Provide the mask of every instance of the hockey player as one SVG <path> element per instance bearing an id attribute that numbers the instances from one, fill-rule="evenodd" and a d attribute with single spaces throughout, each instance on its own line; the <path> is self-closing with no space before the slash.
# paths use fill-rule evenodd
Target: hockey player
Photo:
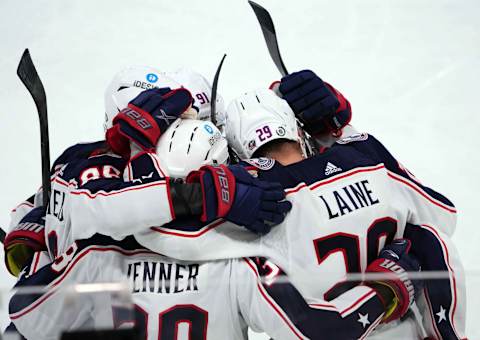
<path id="1" fill-rule="evenodd" d="M 26 216 L 28 210 L 17 208 L 12 217 L 12 226 L 4 244 L 7 268 L 15 275 L 33 258 L 33 253 L 48 250 L 51 258 L 64 251 L 74 239 L 88 238 L 98 231 L 119 238 L 132 234 L 131 225 L 146 228 L 152 225 L 161 225 L 182 214 L 193 213 L 186 204 L 193 204 L 198 214 L 202 214 L 202 208 L 209 208 L 207 219 L 214 219 L 218 216 L 223 215 L 255 230 L 259 228 L 269 228 L 280 221 L 289 207 L 289 202 L 280 203 L 280 212 L 266 215 L 262 209 L 262 202 L 272 202 L 283 199 L 283 194 L 278 185 L 263 184 L 256 180 L 243 176 L 244 183 L 235 182 L 235 174 L 228 170 L 220 177 L 229 179 L 230 200 L 217 209 L 212 204 L 217 201 L 214 189 L 202 197 L 201 189 L 204 184 L 190 185 L 165 181 L 162 171 L 157 165 L 150 171 L 162 174 L 161 181 L 147 185 L 123 182 L 121 175 L 125 167 L 131 167 L 130 156 L 134 165 L 140 161 L 133 159 L 144 149 L 152 148 L 162 131 L 180 115 L 196 116 L 196 112 L 190 107 L 193 100 L 188 91 L 181 89 L 166 93 L 155 88 L 159 86 L 177 88 L 181 85 L 155 69 L 147 67 L 131 67 L 118 73 L 107 88 L 105 98 L 107 139 L 113 141 L 111 147 L 116 154 L 102 141 L 85 144 L 78 144 L 68 149 L 53 164 L 51 203 L 47 215 L 47 231 L 40 227 L 43 207 L 39 207 Z M 206 116 L 205 110 L 209 105 L 210 88 L 203 77 L 191 71 L 182 69 L 171 74 L 178 77 L 186 87 L 191 83 L 197 100 L 192 104 L 197 105 L 202 116 Z M 80 212 L 86 224 L 74 229 L 80 234 L 73 235 L 69 226 L 71 216 L 63 212 L 70 207 L 68 197 L 73 197 L 73 205 L 77 204 L 85 208 Z M 101 210 L 112 212 L 113 217 L 108 218 L 102 230 L 91 230 L 87 221 Z M 135 109 L 128 108 L 126 112 L 121 112 L 113 127 L 113 118 L 121 109 L 126 108 L 129 101 L 145 89 L 152 89 L 141 98 Z M 245 209 L 250 209 L 249 217 L 236 212 Z M 134 146 L 136 155 L 130 152 L 130 143 Z M 232 211 L 232 200 L 238 202 Z M 49 260 L 42 257 L 41 264 Z M 219 178 L 216 174 L 212 174 L 212 179 Z M 239 168 L 236 173 L 244 172 Z M 202 201 L 205 197 L 210 202 Z M 32 203 L 27 207 L 32 210 Z M 72 211 L 78 211 L 73 206 Z"/>
<path id="2" fill-rule="evenodd" d="M 187 262 L 177 261 L 154 253 L 142 247 L 130 237 L 121 242 L 115 241 L 107 237 L 97 235 L 89 239 L 77 241 L 53 263 L 35 272 L 31 270 L 20 278 L 16 288 L 28 287 L 32 285 L 47 285 L 42 294 L 28 294 L 16 293 L 10 302 L 10 316 L 21 333 L 29 339 L 56 339 L 60 332 L 77 329 L 96 328 L 96 319 L 110 315 L 109 326 L 113 328 L 133 320 L 121 318 L 121 310 L 102 299 L 100 304 L 95 298 L 83 298 L 81 304 L 74 304 L 65 292 L 69 285 L 81 283 L 127 282 L 131 288 L 137 314 L 136 323 L 142 339 L 176 339 L 181 325 L 188 325 L 187 331 L 189 339 L 245 339 L 247 325 L 257 331 L 266 332 L 275 339 L 319 339 L 334 334 L 337 339 L 363 338 L 371 332 L 385 312 L 380 296 L 367 285 L 361 285 L 331 301 L 329 310 L 338 309 L 338 313 L 326 312 L 318 305 L 309 306 L 280 270 L 270 261 L 258 258 L 207 262 L 195 261 Z M 203 172 L 213 164 L 222 164 L 227 158 L 226 142 L 211 123 L 188 120 L 175 122 L 162 137 L 157 148 L 159 156 L 166 170 L 175 177 L 183 177 L 190 172 L 190 168 L 197 168 L 203 165 Z M 399 242 L 381 252 L 382 261 L 388 261 L 405 270 L 418 270 L 418 266 L 408 255 L 408 243 Z M 350 307 L 355 290 L 371 297 L 355 309 Z M 131 179 L 144 178 L 143 169 L 136 167 L 129 174 Z M 180 225 L 191 226 L 204 225 L 197 219 L 174 222 Z M 407 280 L 397 287 L 405 290 L 413 283 Z M 155 162 L 149 155 L 140 155 L 147 162 Z M 322 326 L 320 320 L 330 323 L 328 327 Z M 361 315 L 362 322 L 358 322 L 357 312 Z M 219 136 L 212 141 L 212 136 Z"/>
<path id="3" fill-rule="evenodd" d="M 136 236 L 138 241 L 150 249 L 183 260 L 204 260 L 253 255 L 261 255 L 270 259 L 286 272 L 307 301 L 324 297 L 325 306 L 341 292 L 352 287 L 352 282 L 344 282 L 348 274 L 381 270 L 374 260 L 382 246 L 399 237 L 406 237 L 412 240 L 412 247 L 426 271 L 444 271 L 445 279 L 428 281 L 419 303 L 426 319 L 424 324 L 431 336 L 459 339 L 463 338 L 465 322 L 465 292 L 462 266 L 450 237 L 455 229 L 456 210 L 448 199 L 420 183 L 372 136 L 364 133 L 347 133 L 348 127 L 344 131 L 344 136 L 322 154 L 306 159 L 299 137 L 298 130 L 291 107 L 269 90 L 260 90 L 247 93 L 234 100 L 227 109 L 226 131 L 230 144 L 241 158 L 246 159 L 251 171 L 257 173 L 258 178 L 281 182 L 293 207 L 283 223 L 264 236 L 247 233 L 241 235 L 228 223 L 194 231 L 177 233 L 161 228 Z M 325 131 L 324 120 L 316 119 L 314 113 L 319 107 L 331 105 L 331 92 L 312 71 L 304 71 L 284 78 L 279 89 L 292 107 L 302 111 L 307 130 L 314 134 Z M 412 301 L 404 296 L 383 322 L 387 322 L 404 315 Z M 265 156 L 269 158 L 248 159 L 253 156 Z M 311 277 L 323 277 L 319 283 Z M 359 296 L 359 301 L 369 300 Z"/>
<path id="4" fill-rule="evenodd" d="M 74 230 L 76 227 L 81 232 L 84 230 L 101 230 L 107 225 L 113 225 L 110 231 L 115 229 L 120 230 L 127 230 L 128 226 L 124 221 L 112 220 L 109 216 L 104 213 L 91 214 L 83 212 L 86 206 L 87 208 L 88 202 L 84 202 L 81 204 L 75 204 L 65 209 L 64 213 L 70 216 L 69 218 L 72 228 L 74 234 L 79 232 Z M 144 228 L 144 231 L 140 231 L 141 223 L 140 226 L 133 231 L 136 238 L 142 245 L 147 244 L 155 248 L 155 245 L 151 245 L 153 239 L 158 238 L 150 236 L 150 229 L 155 233 L 159 232 L 161 236 L 161 232 L 181 237 L 190 233 L 187 232 L 195 226 L 189 225 L 178 225 L 178 223 L 170 224 L 163 227 Z M 394 306 L 391 310 L 392 316 L 389 315 L 388 318 L 394 319 L 402 315 L 408 305 L 408 301 L 411 301 L 411 296 L 405 294 L 399 298 L 400 304 Z M 360 298 L 366 294 L 370 300 L 377 297 L 377 294 L 371 292 L 367 294 L 363 289 L 355 292 L 355 287 L 350 296 L 351 300 L 356 296 Z M 190 180 L 198 181 L 202 182 L 202 180 L 208 173 L 210 169 L 204 169 L 190 177 Z M 215 221 L 214 223 L 206 225 L 200 233 L 213 229 L 222 224 L 222 221 Z M 332 315 L 339 317 L 342 311 L 333 305 L 329 305 L 332 306 L 330 311 Z M 134 223 L 132 218 L 139 218 L 132 215 L 129 219 L 130 223 Z M 383 301 L 390 301 L 389 297 L 383 296 Z M 134 176 L 138 178 L 149 175 L 148 172 L 140 176 Z M 245 235 L 246 239 L 252 238 L 252 235 Z M 104 212 L 110 213 L 111 209 L 106 209 Z M 356 308 L 351 308 L 352 313 L 356 311 Z M 292 133 L 292 131 L 285 131 L 282 133 Z M 238 226 L 228 225 L 234 228 L 238 228 Z M 93 182 L 102 184 L 100 181 Z M 171 245 L 175 248 L 175 243 Z M 196 247 L 193 243 L 191 247 Z M 154 176 L 159 175 L 157 172 Z M 125 228 L 121 227 L 125 224 Z M 192 237 L 191 233 L 188 237 Z M 400 295 L 399 291 L 396 295 Z M 386 304 L 385 308 L 389 307 Z M 80 239 L 83 237 L 76 237 Z M 398 310 L 395 312 L 397 306 Z M 171 229 L 177 229 L 174 231 Z M 227 255 L 229 258 L 231 255 Z M 318 298 L 318 294 L 315 298 Z M 119 152 L 122 153 L 121 149 Z"/>
<path id="5" fill-rule="evenodd" d="M 268 136 L 268 131 L 264 131 L 265 135 Z M 260 138 L 260 134 L 262 133 L 256 132 L 259 134 L 259 138 Z M 213 226 L 211 226 L 209 227 L 213 229 Z M 406 304 L 403 304 L 403 308 L 405 305 Z M 209 228 L 206 229 L 209 230 Z M 164 229 L 163 231 L 165 231 Z M 186 235 L 188 235 L 187 233 Z"/>

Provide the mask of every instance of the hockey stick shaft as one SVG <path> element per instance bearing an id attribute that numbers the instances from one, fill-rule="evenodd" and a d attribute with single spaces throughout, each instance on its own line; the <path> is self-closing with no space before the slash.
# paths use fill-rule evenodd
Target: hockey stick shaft
<path id="1" fill-rule="evenodd" d="M 22 82 L 25 86 L 34 100 L 37 110 L 40 126 L 41 148 L 42 178 L 42 193 L 43 205 L 47 206 L 49 200 L 50 188 L 50 163 L 49 140 L 48 127 L 47 104 L 45 91 L 42 82 L 39 77 L 36 69 L 30 56 L 28 49 L 25 50 L 20 60 L 17 70 L 17 74 Z"/>
<path id="2" fill-rule="evenodd" d="M 270 14 L 266 9 L 253 1 L 248 1 L 254 12 L 260 25 L 269 53 L 274 63 L 283 77 L 289 74 L 283 61 L 280 52 L 274 24 Z M 320 148 L 320 146 L 316 139 L 305 132 L 305 140 L 308 148 L 312 154 L 316 154 Z M 303 127 L 304 123 L 301 114 L 296 114 L 299 125 Z"/>
<path id="3" fill-rule="evenodd" d="M 224 54 L 217 68 L 212 85 L 211 100 L 211 120 L 214 125 L 220 128 L 218 125 L 217 112 L 216 107 L 218 88 L 219 78 L 220 74 L 224 61 L 226 57 L 226 54 Z M 237 163 L 240 159 L 233 149 L 229 145 L 228 150 L 231 163 Z"/>
<path id="4" fill-rule="evenodd" d="M 248 2 L 252 8 L 261 27 L 268 50 L 271 57 L 282 76 L 285 76 L 289 74 L 282 59 L 280 52 L 277 38 L 275 29 L 272 18 L 267 10 L 263 7 L 253 1 L 249 0 Z"/>
<path id="5" fill-rule="evenodd" d="M 217 119 L 216 104 L 218 87 L 219 77 L 223 63 L 226 57 L 226 54 L 224 54 L 217 68 L 214 78 L 212 86 L 211 99 L 211 120 L 214 125 L 217 126 Z"/>
<path id="6" fill-rule="evenodd" d="M 413 314 L 413 318 L 415 322 L 417 327 L 417 331 L 419 334 L 422 340 L 428 340 L 429 338 L 428 334 L 425 329 L 423 325 L 423 319 L 420 311 L 418 307 L 414 301 L 410 307 L 410 309 Z"/>

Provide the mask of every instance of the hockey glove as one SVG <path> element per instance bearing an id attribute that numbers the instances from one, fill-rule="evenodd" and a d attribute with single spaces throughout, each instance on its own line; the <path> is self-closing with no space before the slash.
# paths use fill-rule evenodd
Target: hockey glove
<path id="1" fill-rule="evenodd" d="M 385 307 L 386 312 L 382 322 L 386 323 L 398 319 L 403 316 L 414 301 L 415 293 L 420 291 L 423 285 L 423 281 L 415 280 L 410 279 L 407 272 L 420 272 L 420 266 L 418 262 L 413 256 L 408 254 L 410 249 L 411 244 L 409 240 L 403 239 L 398 239 L 382 249 L 378 258 L 371 263 L 366 269 L 366 273 L 381 273 L 385 274 L 385 279 L 370 281 L 364 283 L 371 287 L 376 291 Z"/>
<path id="2" fill-rule="evenodd" d="M 253 177 L 241 166 L 228 166 L 222 165 L 217 167 L 209 166 L 204 166 L 200 170 L 192 172 L 187 178 L 188 183 L 200 183 L 202 189 L 203 203 L 201 218 L 202 222 L 209 222 L 221 217 L 234 223 L 245 227 L 255 233 L 264 234 L 269 232 L 272 226 L 279 224 L 284 220 L 286 214 L 291 208 L 291 203 L 285 200 L 285 194 L 280 184 L 261 181 Z"/>
<path id="3" fill-rule="evenodd" d="M 155 89 L 146 90 L 142 92 L 128 104 L 128 107 L 119 112 L 115 117 L 113 121 L 113 126 L 106 132 L 106 139 L 113 151 L 127 158 L 130 154 L 130 141 L 135 143 L 144 150 L 152 150 L 156 145 L 161 134 L 183 113 L 191 107 L 193 100 L 189 91 L 183 88 L 172 90 L 168 88 Z"/>
<path id="4" fill-rule="evenodd" d="M 8 270 L 12 275 L 17 276 L 25 266 L 29 264 L 35 252 L 47 250 L 44 232 L 45 231 L 44 227 L 46 210 L 43 206 L 32 209 L 18 224 L 13 230 L 9 232 L 4 241 L 5 263 Z"/>
<path id="5" fill-rule="evenodd" d="M 283 97 L 288 103 L 297 116 L 305 124 L 304 129 L 313 136 L 329 132 L 335 132 L 340 130 L 349 123 L 351 116 L 351 110 L 350 103 L 345 99 L 343 95 L 330 85 L 324 82 L 311 70 L 303 70 L 283 77 L 280 83 L 279 90 Z"/>

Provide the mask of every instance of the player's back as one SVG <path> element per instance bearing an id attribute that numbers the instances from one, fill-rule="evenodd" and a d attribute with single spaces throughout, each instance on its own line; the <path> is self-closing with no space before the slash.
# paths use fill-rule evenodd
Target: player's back
<path id="1" fill-rule="evenodd" d="M 52 258 L 64 252 L 68 246 L 72 243 L 71 229 L 70 227 L 71 219 L 68 213 L 69 195 L 68 196 L 69 187 L 76 187 L 79 185 L 85 185 L 91 181 L 100 178 L 120 178 L 126 162 L 120 157 L 108 151 L 104 142 L 96 142 L 98 143 L 80 144 L 74 145 L 65 151 L 57 160 L 58 165 L 53 164 L 55 173 L 52 177 L 52 190 L 46 216 L 45 231 L 49 253 Z"/>
<path id="2" fill-rule="evenodd" d="M 347 273 L 361 273 L 378 255 L 383 246 L 396 238 L 404 237 L 405 226 L 409 223 L 425 223 L 436 225 L 439 221 L 448 222 L 449 226 L 442 224 L 439 228 L 450 228 L 455 222 L 455 210 L 449 201 L 442 196 L 432 191 L 428 192 L 417 183 L 400 172 L 397 163 L 376 139 L 365 134 L 338 143 L 324 153 L 286 167 L 274 162 L 270 169 L 258 172 L 260 178 L 280 182 L 286 190 L 287 196 L 294 207 L 284 222 L 262 238 L 262 246 L 269 248 L 270 258 L 288 273 L 296 287 L 301 291 L 305 298 L 323 298 L 329 301 L 350 288 L 355 284 L 343 282 Z M 321 279 L 312 281 L 312 276 Z M 422 208 L 427 205 L 434 207 Z"/>
<path id="3" fill-rule="evenodd" d="M 137 314 L 137 327 L 144 328 L 148 339 L 206 339 L 208 334 L 208 339 L 244 339 L 241 317 L 236 308 L 235 297 L 231 295 L 229 284 L 231 271 L 231 261 L 197 262 L 178 261 L 153 253 L 145 253 L 126 257 L 125 262 L 127 277 L 132 289 L 132 294 Z"/>
<path id="4" fill-rule="evenodd" d="M 61 330 L 94 326 L 96 317 L 112 314 L 110 327 L 114 328 L 133 321 L 128 318 L 122 319 L 122 315 L 127 315 L 105 300 L 101 303 L 95 302 L 95 298 L 84 299 L 78 308 L 61 297 L 58 288 L 65 288 L 69 285 L 83 283 L 120 282 L 128 282 L 135 307 L 136 323 L 143 339 L 245 339 L 246 329 L 245 322 L 241 319 L 236 298 L 230 286 L 232 271 L 232 261 L 196 262 L 177 261 L 152 252 L 140 246 L 131 237 L 119 243 L 107 237 L 96 236 L 90 240 L 81 240 L 52 264 L 46 266 L 32 276 L 20 279 L 16 287 L 32 285 L 48 285 L 47 294 L 25 295 L 20 294 L 13 297 L 10 304 L 10 317 L 22 334 L 28 338 L 48 339 Z"/>
<path id="5" fill-rule="evenodd" d="M 283 223 L 275 227 L 266 235 L 260 236 L 241 232 L 238 227 L 225 223 L 212 224 L 197 232 L 176 234 L 162 228 L 154 228 L 152 232 L 134 236 L 140 243 L 153 250 L 176 258 L 205 260 L 257 255 L 268 257 L 288 274 L 294 284 L 307 300 L 323 299 L 330 300 L 349 287 L 342 284 L 347 273 L 363 272 L 369 263 L 375 259 L 385 244 L 395 238 L 403 237 L 406 223 L 432 225 L 451 235 L 455 222 L 455 209 L 447 199 L 418 183 L 399 167 L 398 163 L 376 139 L 363 133 L 359 135 L 341 141 L 324 153 L 291 165 L 285 166 L 271 160 L 250 161 L 253 171 L 257 171 L 259 178 L 281 183 L 293 207 Z"/>

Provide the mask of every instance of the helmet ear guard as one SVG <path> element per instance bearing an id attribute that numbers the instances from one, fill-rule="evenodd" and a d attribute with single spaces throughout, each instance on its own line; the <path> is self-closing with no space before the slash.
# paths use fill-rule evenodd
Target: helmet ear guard
<path id="1" fill-rule="evenodd" d="M 303 135 L 300 130 L 293 112 L 286 101 L 277 96 L 272 90 L 264 89 L 257 90 L 248 92 L 238 97 L 231 102 L 227 109 L 226 122 L 226 133 L 228 141 L 231 146 L 241 159 L 249 159 L 263 145 L 274 140 L 283 139 L 294 141 L 299 143 L 305 156 L 305 144 L 303 140 Z"/>

